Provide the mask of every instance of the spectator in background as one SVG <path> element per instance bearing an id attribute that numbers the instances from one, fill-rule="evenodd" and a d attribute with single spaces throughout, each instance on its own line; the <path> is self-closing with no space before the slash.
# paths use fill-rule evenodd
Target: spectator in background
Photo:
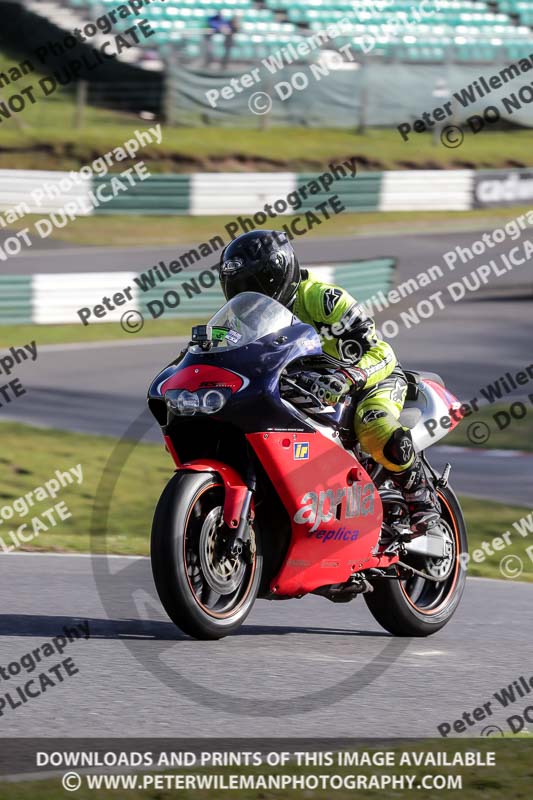
<path id="1" fill-rule="evenodd" d="M 228 36 L 231 30 L 231 23 L 223 17 L 221 12 L 217 11 L 216 13 L 208 18 L 207 23 L 209 30 L 206 36 L 206 49 L 205 66 L 209 65 L 213 59 L 212 37 L 218 33 L 222 33 Z"/>
<path id="2" fill-rule="evenodd" d="M 239 21 L 237 17 L 233 16 L 228 25 L 229 30 L 226 32 L 225 43 L 225 47 L 223 60 L 221 66 L 222 69 L 226 69 L 229 61 L 233 43 L 234 34 L 238 32 L 239 28 Z"/>

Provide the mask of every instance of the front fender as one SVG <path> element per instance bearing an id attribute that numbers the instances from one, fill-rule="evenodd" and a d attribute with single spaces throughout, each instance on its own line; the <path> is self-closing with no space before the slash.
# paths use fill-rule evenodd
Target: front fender
<path id="1" fill-rule="evenodd" d="M 177 471 L 213 472 L 218 474 L 224 484 L 225 490 L 225 494 L 223 512 L 223 519 L 228 528 L 237 529 L 242 513 L 245 498 L 248 491 L 248 487 L 235 469 L 222 462 L 215 460 L 193 460 L 180 466 Z"/>

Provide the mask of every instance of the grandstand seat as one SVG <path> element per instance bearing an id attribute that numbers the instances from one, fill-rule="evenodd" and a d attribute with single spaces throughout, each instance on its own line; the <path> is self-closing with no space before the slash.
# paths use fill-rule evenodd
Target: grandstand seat
<path id="1" fill-rule="evenodd" d="M 210 0 L 165 0 L 165 3 L 153 3 L 142 10 L 156 33 L 146 46 L 180 45 L 180 57 L 190 61 L 201 57 L 208 18 L 218 10 L 227 18 L 238 17 L 240 32 L 234 36 L 232 60 L 253 61 L 292 41 L 297 43 L 307 36 L 341 20 L 352 23 L 346 30 L 346 39 L 371 34 L 377 43 L 372 50 L 372 58 L 392 57 L 415 62 L 441 62 L 449 59 L 475 63 L 497 58 L 514 59 L 533 52 L 533 0 L 494 0 L 490 4 L 484 0 L 427 0 L 422 15 L 413 13 L 419 8 L 410 0 L 300 0 L 221 0 L 220 4 Z M 117 6 L 117 0 L 66 0 L 65 4 L 92 19 Z M 224 51 L 224 36 L 212 38 L 215 53 Z M 129 27 L 131 19 L 117 22 L 116 31 Z"/>

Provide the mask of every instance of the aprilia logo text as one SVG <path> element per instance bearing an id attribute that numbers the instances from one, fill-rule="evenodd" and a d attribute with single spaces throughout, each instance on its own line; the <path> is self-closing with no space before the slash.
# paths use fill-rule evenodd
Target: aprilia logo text
<path id="1" fill-rule="evenodd" d="M 300 508 L 293 517 L 295 524 L 311 524 L 310 532 L 314 531 L 323 523 L 328 522 L 336 517 L 340 520 L 372 514 L 374 510 L 374 485 L 370 483 L 356 483 L 351 486 L 335 490 L 331 489 L 317 493 L 309 492 L 302 497 L 300 504 Z M 341 505 L 340 513 L 337 515 L 337 507 Z"/>

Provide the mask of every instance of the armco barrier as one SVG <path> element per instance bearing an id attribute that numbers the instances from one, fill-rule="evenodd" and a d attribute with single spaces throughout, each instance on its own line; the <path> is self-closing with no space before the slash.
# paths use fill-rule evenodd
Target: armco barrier
<path id="1" fill-rule="evenodd" d="M 78 201 L 82 204 L 89 205 L 89 190 L 91 186 L 91 179 L 81 176 L 78 185 L 70 180 L 68 172 L 33 170 L 14 170 L 0 169 L 0 211 L 13 210 L 13 219 L 17 220 L 26 214 L 38 214 L 42 215 L 62 209 L 69 202 Z M 7 225 L 12 221 L 9 214 L 4 214 Z"/>
<path id="2" fill-rule="evenodd" d="M 473 188 L 474 172 L 467 170 L 433 171 L 418 171 L 392 171 L 383 173 L 379 210 L 385 211 L 434 210 L 467 210 L 473 207 Z"/>
<path id="3" fill-rule="evenodd" d="M 191 215 L 252 214 L 262 209 L 266 203 L 274 204 L 276 200 L 285 197 L 297 188 L 297 176 L 293 173 L 199 173 L 191 176 L 191 202 L 190 211 Z M 296 213 L 289 207 L 286 213 Z"/>
<path id="4" fill-rule="evenodd" d="M 79 323 L 80 320 L 75 311 L 81 306 L 92 307 L 102 302 L 104 296 L 110 297 L 132 283 L 136 273 L 120 271 L 122 272 L 90 273 L 58 273 L 36 274 L 32 276 L 32 305 L 33 309 L 32 322 L 39 324 Z M 127 305 L 122 308 L 118 307 L 118 312 L 112 316 L 109 314 L 104 321 L 119 320 Z M 2 307 L 0 299 L 0 315 Z"/>
<path id="5" fill-rule="evenodd" d="M 148 304 L 158 300 L 164 306 L 163 318 L 194 318 L 206 320 L 223 304 L 224 299 L 218 283 L 216 271 L 207 269 L 200 270 L 191 268 L 175 279 L 166 281 L 148 292 L 142 292 L 135 283 L 136 274 L 132 272 L 51 274 L 39 274 L 31 276 L 0 276 L 0 324 L 62 324 L 67 323 L 82 324 L 77 312 L 82 306 L 91 308 L 101 303 L 104 296 L 112 298 L 114 294 L 131 286 L 131 300 L 106 313 L 102 319 L 91 317 L 90 324 L 101 322 L 117 322 L 128 309 L 140 310 L 147 320 L 153 319 Z M 344 286 L 362 302 L 381 290 L 385 292 L 390 288 L 395 264 L 393 257 L 330 265 L 312 265 L 310 270 L 322 280 Z M 156 303 L 152 308 L 162 310 Z"/>
<path id="6" fill-rule="evenodd" d="M 531 198 L 532 171 L 525 169 L 475 172 L 471 170 L 420 170 L 358 173 L 355 178 L 347 177 L 334 181 L 329 192 L 309 193 L 298 210 L 288 206 L 284 214 L 300 214 L 322 202 L 331 194 L 337 194 L 348 212 L 439 210 L 463 210 L 500 204 L 522 204 Z M 251 215 L 302 187 L 306 183 L 318 177 L 320 173 L 281 173 L 199 173 L 191 175 L 153 175 L 113 198 L 110 190 L 103 193 L 110 199 L 99 204 L 92 212 L 97 215 L 131 214 L 142 215 Z M 110 183 L 110 176 L 94 177 L 82 185 L 52 197 L 45 196 L 39 204 L 30 195 L 44 183 L 59 186 L 70 173 L 0 170 L 0 201 L 1 227 L 10 226 L 10 209 L 15 220 L 28 213 L 46 214 L 64 207 L 67 202 L 83 197 L 85 206 L 89 205 L 89 191 Z"/>

